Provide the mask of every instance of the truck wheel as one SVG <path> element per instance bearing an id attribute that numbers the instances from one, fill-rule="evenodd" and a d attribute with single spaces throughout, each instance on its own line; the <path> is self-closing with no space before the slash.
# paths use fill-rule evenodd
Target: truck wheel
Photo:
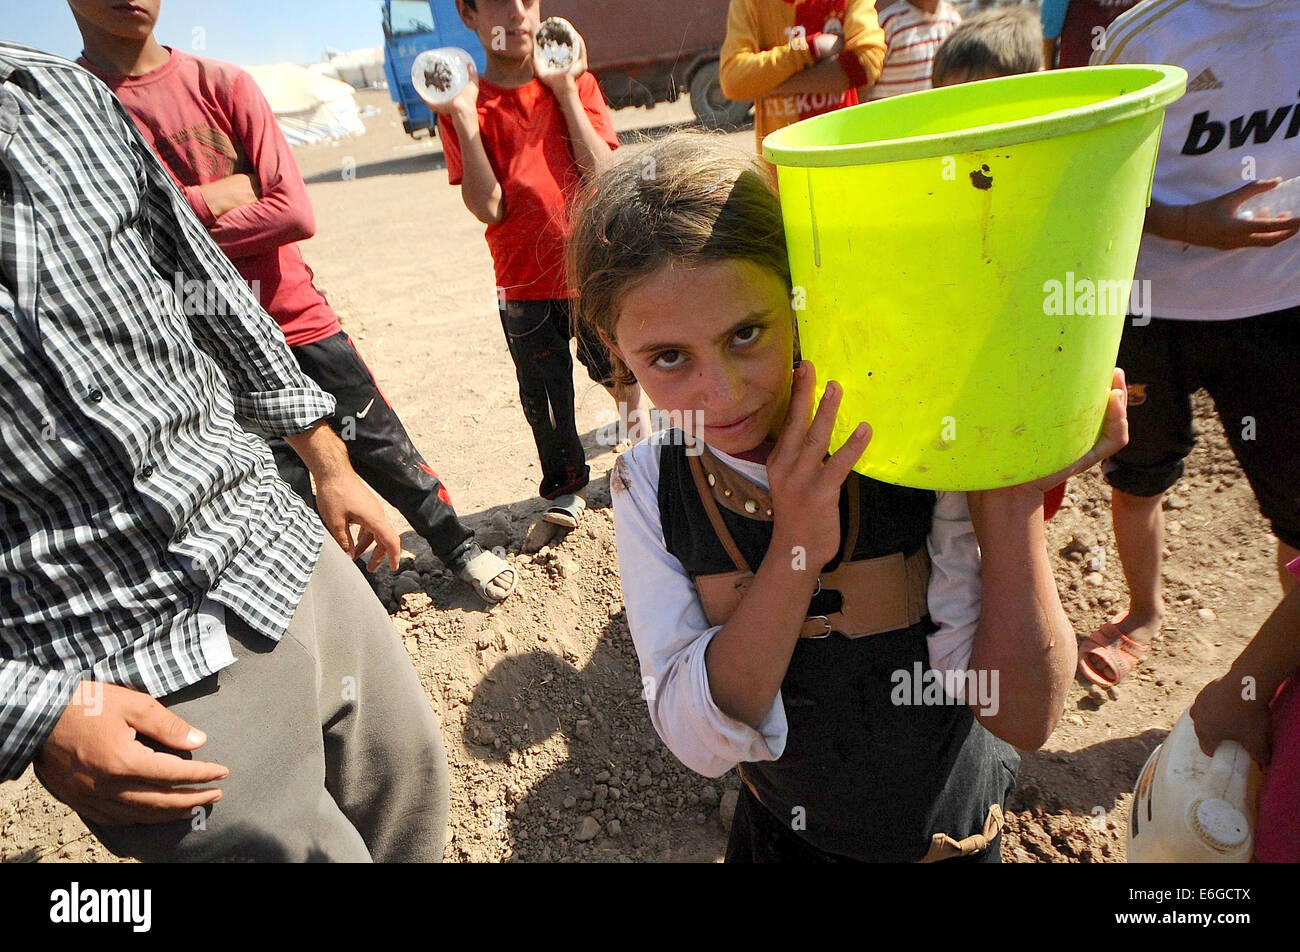
<path id="1" fill-rule="evenodd" d="M 689 90 L 692 108 L 703 126 L 714 129 L 736 129 L 745 124 L 752 107 L 751 102 L 730 100 L 722 94 L 719 73 L 720 68 L 718 60 L 710 60 L 697 69 L 690 79 Z"/>

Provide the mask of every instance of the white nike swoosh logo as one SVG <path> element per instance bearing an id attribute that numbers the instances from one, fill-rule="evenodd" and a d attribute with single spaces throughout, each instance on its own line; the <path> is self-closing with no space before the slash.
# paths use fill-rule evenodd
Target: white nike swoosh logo
<path id="1" fill-rule="evenodd" d="M 374 402 L 374 398 L 372 398 L 363 410 L 358 412 L 356 415 L 359 418 L 364 418 L 368 413 Z"/>

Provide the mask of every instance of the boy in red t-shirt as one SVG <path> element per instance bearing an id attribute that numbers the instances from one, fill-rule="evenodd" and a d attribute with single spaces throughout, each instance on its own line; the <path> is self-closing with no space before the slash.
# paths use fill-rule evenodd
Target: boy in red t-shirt
<path id="1" fill-rule="evenodd" d="M 543 520 L 564 527 L 574 527 L 585 505 L 584 497 L 590 474 L 574 417 L 570 306 L 573 290 L 568 286 L 564 262 L 569 206 L 585 177 L 604 165 L 619 143 L 595 77 L 588 70 L 584 43 L 568 73 L 536 77 L 533 64 L 534 36 L 541 22 L 540 0 L 456 0 L 464 24 L 477 33 L 488 58 L 484 74 L 438 112 L 449 182 L 461 185 L 465 204 L 487 227 L 485 235 L 494 261 L 501 321 L 516 370 L 523 411 L 533 433 L 542 467 L 540 495 L 549 502 Z M 578 354 L 590 377 L 610 392 L 630 433 L 644 429 L 649 416 L 634 378 L 616 379 L 605 346 L 586 330 L 578 329 Z"/>
<path id="2" fill-rule="evenodd" d="M 496 554 L 475 543 L 474 531 L 459 520 L 445 487 L 416 448 L 326 299 L 317 289 L 297 243 L 314 234 L 314 217 L 301 174 L 271 109 L 250 75 L 236 67 L 161 46 L 152 33 L 160 12 L 160 0 L 136 0 L 128 7 L 113 0 L 68 0 L 86 46 L 78 63 L 105 82 L 121 101 L 147 143 L 158 154 L 198 218 L 259 297 L 263 308 L 277 321 L 301 369 L 336 400 L 335 420 L 356 472 L 403 515 L 443 563 L 489 602 L 501 601 L 514 591 L 518 573 Z M 315 503 L 308 470 L 286 442 L 278 438 L 269 441 L 280 474 L 310 506 Z M 185 289 L 178 281 L 176 292 L 187 308 L 205 295 Z"/>

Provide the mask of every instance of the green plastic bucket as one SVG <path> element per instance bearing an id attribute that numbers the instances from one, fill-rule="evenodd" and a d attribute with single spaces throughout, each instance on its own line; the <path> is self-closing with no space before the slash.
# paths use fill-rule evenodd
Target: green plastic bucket
<path id="1" fill-rule="evenodd" d="M 839 448 L 860 420 L 871 423 L 874 435 L 857 471 L 889 483 L 940 490 L 980 490 L 1018 484 L 1053 473 L 1085 455 L 1098 436 L 1127 307 L 1165 106 L 1185 91 L 1186 71 L 1164 65 L 1124 65 L 1039 72 L 914 93 L 841 110 L 783 128 L 764 138 L 763 155 L 777 166 L 802 353 L 816 365 L 820 388 L 835 378 L 845 390 L 831 449 Z"/>

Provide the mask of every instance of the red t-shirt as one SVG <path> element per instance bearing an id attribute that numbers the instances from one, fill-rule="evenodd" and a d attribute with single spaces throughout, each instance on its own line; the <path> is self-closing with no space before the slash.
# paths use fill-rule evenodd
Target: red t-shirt
<path id="1" fill-rule="evenodd" d="M 500 222 L 488 226 L 485 234 L 494 260 L 497 284 L 511 300 L 541 300 L 573 297 L 565 276 L 564 254 L 569 225 L 569 205 L 580 188 L 581 173 L 573 155 L 564 116 L 552 92 L 536 79 L 516 88 L 506 88 L 481 78 L 477 104 L 482 143 L 503 193 L 504 217 Z M 595 130 L 613 149 L 619 146 L 610 115 L 594 75 L 587 71 L 577 78 L 577 91 Z M 461 184 L 463 168 L 460 144 L 452 120 L 444 114 L 438 121 L 450 184 Z"/>
<path id="2" fill-rule="evenodd" d="M 146 74 L 130 77 L 107 75 L 82 58 L 77 62 L 105 82 L 121 101 L 145 139 L 177 182 L 197 217 L 250 285 L 258 289 L 262 306 L 278 322 L 290 347 L 313 343 L 342 330 L 337 317 L 315 284 L 296 242 L 311 237 L 316 226 L 302 176 L 271 109 L 251 76 L 235 66 L 169 49 L 169 62 Z M 260 184 L 261 200 L 214 217 L 198 187 L 236 173 L 248 174 Z"/>

